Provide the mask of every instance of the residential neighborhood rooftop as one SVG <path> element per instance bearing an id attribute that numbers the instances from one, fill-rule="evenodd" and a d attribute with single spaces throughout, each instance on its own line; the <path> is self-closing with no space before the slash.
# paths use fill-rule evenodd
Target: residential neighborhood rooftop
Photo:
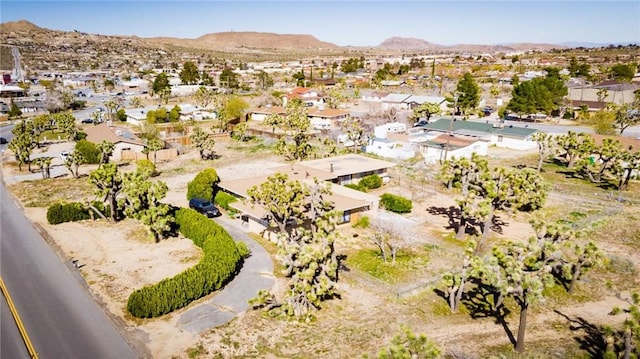
<path id="1" fill-rule="evenodd" d="M 470 121 L 468 121 L 461 119 L 454 119 L 452 125 L 451 123 L 452 119 L 446 118 L 441 118 L 436 121 L 425 125 L 421 127 L 431 131 L 448 132 L 450 127 L 452 132 L 457 134 L 478 137 L 483 137 L 489 135 L 500 135 L 508 137 L 526 138 L 536 132 L 536 129 L 509 125 L 503 126 L 493 126 L 495 124 Z"/>
<path id="2" fill-rule="evenodd" d="M 125 142 L 144 146 L 144 142 L 138 138 L 126 128 L 111 127 L 106 123 L 102 123 L 94 126 L 87 126 L 84 130 L 87 134 L 87 140 L 95 143 L 99 143 L 103 141 L 108 141 L 114 143 Z"/>

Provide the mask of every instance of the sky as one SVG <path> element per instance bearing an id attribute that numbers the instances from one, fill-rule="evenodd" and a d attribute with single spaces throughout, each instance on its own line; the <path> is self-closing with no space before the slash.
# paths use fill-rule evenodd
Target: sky
<path id="1" fill-rule="evenodd" d="M 467 44 L 500 44 L 520 42 L 550 43 L 557 44 L 566 42 L 621 43 L 640 43 L 640 0 L 616 1 L 577 1 L 504 0 L 498 1 L 435 1 L 431 0 L 413 1 L 388 0 L 384 1 L 314 1 L 308 0 L 286 1 L 163 1 L 155 0 L 123 1 L 43 1 L 1 0 L 0 5 L 0 22 L 27 20 L 41 27 L 57 30 L 77 31 L 107 35 L 136 35 L 142 37 L 164 36 L 182 38 L 196 38 L 208 33 L 232 31 L 252 31 L 285 34 L 309 34 L 322 41 L 330 42 L 340 46 L 376 46 L 386 39 L 394 36 L 420 39 L 442 45 Z"/>

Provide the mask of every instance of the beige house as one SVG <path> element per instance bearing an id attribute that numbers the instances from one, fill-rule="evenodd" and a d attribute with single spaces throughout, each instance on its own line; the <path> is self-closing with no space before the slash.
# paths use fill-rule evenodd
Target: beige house
<path id="1" fill-rule="evenodd" d="M 343 186 L 344 184 L 355 183 L 361 178 L 374 173 L 384 178 L 387 174 L 387 169 L 394 166 L 394 163 L 352 154 L 347 155 L 288 164 L 272 168 L 273 174 L 278 173 L 286 174 L 290 179 L 297 180 L 308 185 L 312 185 L 315 179 L 332 183 L 331 188 L 332 195 L 328 198 L 342 215 L 340 223 L 355 223 L 362 214 L 369 213 L 375 215 L 379 208 L 379 197 L 351 189 Z M 232 194 L 242 200 L 230 204 L 230 206 L 241 212 L 251 231 L 257 233 L 262 233 L 269 225 L 266 210 L 258 205 L 251 204 L 248 200 L 247 191 L 254 186 L 258 186 L 267 180 L 268 175 L 223 181 L 217 185 L 224 191 Z"/>
<path id="2" fill-rule="evenodd" d="M 146 147 L 143 141 L 135 136 L 129 129 L 119 127 L 109 126 L 106 122 L 98 125 L 84 128 L 84 130 L 87 134 L 87 140 L 97 144 L 103 141 L 109 141 L 115 145 L 115 149 L 111 158 L 117 161 L 127 157 L 128 152 L 132 152 L 142 154 L 142 150 Z"/>

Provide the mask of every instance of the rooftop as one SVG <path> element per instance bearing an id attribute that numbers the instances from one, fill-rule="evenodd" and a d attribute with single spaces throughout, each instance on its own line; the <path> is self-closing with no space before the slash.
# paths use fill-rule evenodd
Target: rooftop
<path id="1" fill-rule="evenodd" d="M 448 132 L 450 127 L 452 132 L 459 134 L 476 137 L 483 137 L 489 135 L 500 135 L 508 137 L 525 138 L 538 131 L 535 129 L 510 125 L 502 127 L 494 127 L 494 125 L 490 123 L 486 123 L 461 120 L 453 120 L 453 124 L 451 124 L 452 119 L 446 118 L 441 118 L 436 121 L 425 125 L 421 127 L 431 131 Z"/>

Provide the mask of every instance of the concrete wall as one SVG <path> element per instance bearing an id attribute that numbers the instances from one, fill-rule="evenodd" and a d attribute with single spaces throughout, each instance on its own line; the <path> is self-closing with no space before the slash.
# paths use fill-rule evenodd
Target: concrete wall
<path id="1" fill-rule="evenodd" d="M 119 151 L 120 155 L 120 160 L 130 160 L 135 161 L 145 159 L 147 159 L 147 155 L 142 153 L 141 151 L 131 150 L 124 150 Z M 176 148 L 166 149 L 160 150 L 155 152 L 155 157 L 157 161 L 166 161 L 177 158 L 178 154 Z M 154 153 L 152 152 L 148 154 L 148 159 L 152 161 L 154 160 Z M 117 152 L 118 151 L 114 151 L 114 159 Z"/>
<path id="2" fill-rule="evenodd" d="M 529 150 L 537 148 L 537 142 L 530 140 L 531 139 L 526 140 L 520 139 L 515 138 L 505 137 L 500 138 L 499 136 L 493 135 L 491 139 L 491 144 L 495 145 L 499 147 L 514 149 L 519 150 Z"/>
<path id="3" fill-rule="evenodd" d="M 471 158 L 472 154 L 476 153 L 485 157 L 488 153 L 488 142 L 479 141 L 469 146 L 448 151 L 446 159 L 459 158 Z M 421 146 L 421 153 L 425 160 L 425 164 L 433 164 L 437 163 L 441 160 L 445 160 L 444 155 L 444 149 L 425 146 Z"/>

